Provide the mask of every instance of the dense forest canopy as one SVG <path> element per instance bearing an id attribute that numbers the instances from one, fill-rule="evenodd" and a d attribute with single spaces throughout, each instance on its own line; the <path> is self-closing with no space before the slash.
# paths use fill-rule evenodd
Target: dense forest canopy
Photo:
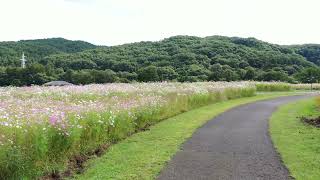
<path id="1" fill-rule="evenodd" d="M 53 54 L 70 53 L 80 52 L 85 50 L 90 49 L 96 48 L 96 46 L 86 42 L 80 41 L 71 41 L 61 38 L 54 38 L 50 39 L 30 40 L 24 40 L 16 42 L 0 42 L 0 66 L 11 66 L 16 67 L 21 65 L 19 60 L 23 51 L 28 55 L 29 64 L 34 62 L 38 62 L 45 57 Z"/>
<path id="2" fill-rule="evenodd" d="M 297 54 L 299 54 L 305 57 L 308 61 L 312 62 L 317 65 L 320 65 L 320 45 L 314 44 L 308 44 L 304 45 L 301 45 L 291 46 Z"/>
<path id="3" fill-rule="evenodd" d="M 224 81 L 247 80 L 301 82 L 318 81 L 318 65 L 320 65 L 320 45 L 306 45 L 284 46 L 267 43 L 253 38 L 247 38 L 212 36 L 203 38 L 191 36 L 175 36 L 156 42 L 141 42 L 109 47 L 105 46 L 97 46 L 81 41 L 71 41 L 60 38 L 11 42 L 0 42 L 0 86 L 14 85 L 18 86 L 44 83 L 53 80 L 63 80 L 78 84 L 144 81 L 178 81 L 182 82 L 205 81 Z M 26 69 L 20 68 L 20 59 L 22 52 L 26 54 L 28 60 Z"/>

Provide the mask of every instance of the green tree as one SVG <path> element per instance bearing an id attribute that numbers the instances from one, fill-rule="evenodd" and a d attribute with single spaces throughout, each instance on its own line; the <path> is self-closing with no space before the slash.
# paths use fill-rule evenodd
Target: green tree
<path id="1" fill-rule="evenodd" d="M 297 79 L 303 83 L 314 83 L 319 82 L 320 78 L 320 69 L 318 68 L 309 68 L 302 70 L 302 71 L 295 75 Z"/>
<path id="2" fill-rule="evenodd" d="M 247 68 L 244 78 L 246 80 L 253 80 L 255 78 L 255 74 L 256 74 L 254 69 L 252 67 L 248 67 L 250 68 Z"/>
<path id="3" fill-rule="evenodd" d="M 83 70 L 79 71 L 75 71 L 73 74 L 72 72 L 72 78 L 71 82 L 75 84 L 87 84 L 92 83 L 94 79 L 90 72 L 88 71 Z"/>
<path id="4" fill-rule="evenodd" d="M 239 77 L 236 72 L 235 72 L 230 69 L 226 69 L 223 73 L 223 77 L 225 81 L 234 81 L 238 80 Z"/>
<path id="5" fill-rule="evenodd" d="M 114 71 L 110 70 L 103 70 L 105 71 L 97 70 L 93 70 L 89 71 L 92 77 L 94 83 L 111 83 L 116 81 L 116 73 Z"/>
<path id="6" fill-rule="evenodd" d="M 157 71 L 157 67 L 153 66 L 150 66 L 143 68 L 138 71 L 138 77 L 139 81 L 148 82 L 155 81 L 159 81 L 159 76 Z"/>
<path id="7" fill-rule="evenodd" d="M 162 81 L 168 81 L 176 79 L 178 76 L 178 75 L 172 67 L 166 66 L 168 67 L 162 67 L 158 68 L 157 73 L 158 71 L 159 80 Z"/>
<path id="8" fill-rule="evenodd" d="M 75 60 L 77 61 L 72 61 L 70 65 L 70 68 L 74 70 L 89 69 L 93 69 L 97 66 L 96 63 L 92 62 L 94 61 L 88 60 Z"/>
<path id="9" fill-rule="evenodd" d="M 258 80 L 263 81 L 283 81 L 285 82 L 289 80 L 289 79 L 288 75 L 284 72 L 280 71 L 278 71 L 270 70 L 272 71 L 264 72 L 263 73 L 259 75 Z"/>
<path id="10" fill-rule="evenodd" d="M 209 76 L 209 80 L 213 81 L 217 81 L 222 80 L 223 72 L 222 66 L 218 63 L 219 64 L 215 64 L 210 68 L 211 70 L 211 74 Z"/>

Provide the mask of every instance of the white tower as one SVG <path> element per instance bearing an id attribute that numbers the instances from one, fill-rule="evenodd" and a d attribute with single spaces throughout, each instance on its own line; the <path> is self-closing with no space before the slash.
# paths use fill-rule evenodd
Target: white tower
<path id="1" fill-rule="evenodd" d="M 23 54 L 25 53 L 23 52 L 21 60 L 20 58 L 21 62 L 21 67 L 24 68 L 25 68 L 25 65 L 27 60 L 25 58 L 27 57 Z"/>

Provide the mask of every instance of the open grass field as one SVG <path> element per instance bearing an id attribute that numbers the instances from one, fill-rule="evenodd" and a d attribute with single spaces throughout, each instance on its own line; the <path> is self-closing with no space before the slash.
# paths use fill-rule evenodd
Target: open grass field
<path id="1" fill-rule="evenodd" d="M 270 130 L 273 142 L 275 146 L 280 153 L 283 160 L 285 164 L 288 168 L 292 176 L 298 180 L 320 180 L 320 172 L 319 168 L 320 160 L 320 129 L 302 122 L 299 117 L 312 117 L 320 115 L 319 107 L 316 105 L 316 101 L 313 99 L 294 102 L 280 107 L 278 111 L 274 113 L 270 121 Z"/>

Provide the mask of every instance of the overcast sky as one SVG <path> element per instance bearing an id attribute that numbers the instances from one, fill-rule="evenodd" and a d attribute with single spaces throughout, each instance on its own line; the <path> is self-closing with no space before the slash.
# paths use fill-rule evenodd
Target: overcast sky
<path id="1" fill-rule="evenodd" d="M 101 45 L 113 45 L 141 41 L 153 41 L 176 35 L 193 35 L 202 37 L 213 35 L 248 37 L 253 37 L 273 43 L 282 44 L 320 43 L 320 0 L 314 0 L 0 0 L 0 41 L 8 41 L 26 39 L 33 39 L 57 37 L 61 37 L 73 40 L 82 40 Z"/>

